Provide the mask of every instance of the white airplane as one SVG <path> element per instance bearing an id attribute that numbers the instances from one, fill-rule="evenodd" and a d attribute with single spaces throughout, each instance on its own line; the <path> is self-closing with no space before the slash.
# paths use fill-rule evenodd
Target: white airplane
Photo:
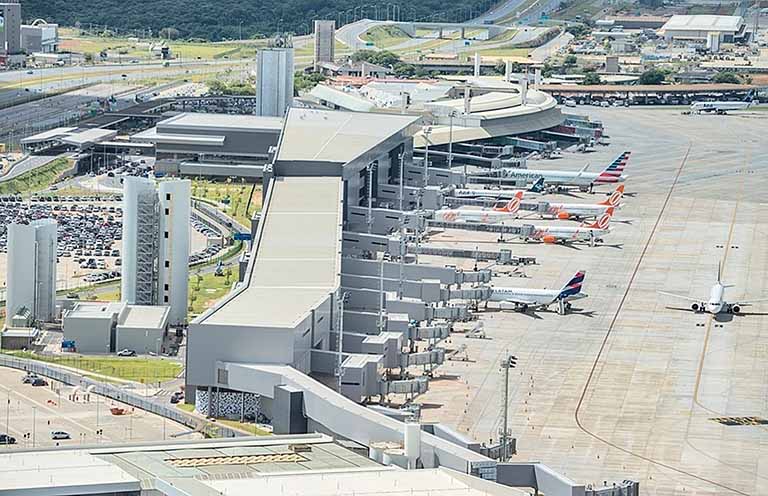
<path id="1" fill-rule="evenodd" d="M 461 188 L 457 188 L 453 190 L 452 195 L 457 198 L 490 198 L 498 200 L 510 199 L 514 198 L 519 190 L 505 189 L 483 189 Z M 537 194 L 544 192 L 544 179 L 541 178 L 533 183 L 524 193 L 524 198 L 527 193 Z"/>
<path id="2" fill-rule="evenodd" d="M 758 302 L 768 301 L 768 298 L 736 302 L 727 302 L 724 297 L 725 289 L 734 286 L 721 283 L 721 271 L 720 264 L 718 264 L 717 282 L 710 289 L 709 299 L 705 301 L 703 298 L 692 298 L 687 296 L 671 293 L 659 291 L 659 294 L 693 302 L 691 305 L 691 310 L 696 313 L 708 313 L 715 315 L 724 313 L 731 314 L 736 314 L 740 313 L 742 307 L 748 306 Z"/>
<path id="3" fill-rule="evenodd" d="M 752 106 L 755 100 L 753 92 L 751 90 L 744 101 L 734 101 L 694 102 L 690 107 L 691 112 L 695 112 L 699 114 L 703 112 L 707 113 L 714 112 L 719 115 L 724 115 L 727 111 L 746 110 Z"/>
<path id="4" fill-rule="evenodd" d="M 626 177 L 623 173 L 632 152 L 626 151 L 619 156 L 601 172 L 587 172 L 588 164 L 579 171 L 547 170 L 508 168 L 502 169 L 504 177 L 522 181 L 533 182 L 543 178 L 545 183 L 548 187 L 577 187 L 582 191 L 591 191 L 595 185 L 620 183 L 625 181 Z"/>
<path id="5" fill-rule="evenodd" d="M 610 232 L 609 224 L 615 208 L 612 206 L 607 208 L 605 212 L 591 224 L 583 223 L 578 226 L 552 226 L 524 225 L 522 237 L 525 242 L 532 240 L 537 240 L 549 244 L 554 244 L 559 243 L 564 244 L 576 242 L 587 242 L 592 246 L 599 242 L 603 242 L 603 237 Z"/>
<path id="6" fill-rule="evenodd" d="M 572 308 L 570 301 L 585 298 L 589 295 L 581 292 L 585 275 L 585 271 L 578 271 L 561 290 L 493 287 L 490 300 L 504 304 L 514 304 L 514 310 L 525 312 L 529 309 L 547 309 L 554 304 L 558 304 L 558 313 L 562 315 Z"/>
<path id="7" fill-rule="evenodd" d="M 516 219 L 523 196 L 523 191 L 517 191 L 512 199 L 508 201 L 504 200 L 498 203 L 493 207 L 489 209 L 474 209 L 470 208 L 442 209 L 435 211 L 435 219 L 451 222 L 473 222 L 487 224 L 491 224 L 503 222 L 509 220 Z"/>
<path id="8" fill-rule="evenodd" d="M 624 184 L 620 184 L 616 189 L 607 199 L 596 204 L 562 203 L 557 203 L 547 202 L 547 211 L 542 215 L 548 215 L 558 219 L 572 219 L 581 220 L 591 218 L 596 218 L 604 214 L 611 207 L 618 208 L 624 193 Z"/>

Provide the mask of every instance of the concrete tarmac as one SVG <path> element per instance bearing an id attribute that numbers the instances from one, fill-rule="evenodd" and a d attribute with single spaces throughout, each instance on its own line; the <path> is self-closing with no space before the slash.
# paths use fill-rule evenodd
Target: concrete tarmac
<path id="1" fill-rule="evenodd" d="M 480 313 L 489 339 L 481 340 L 454 335 L 446 347 L 468 346 L 470 362 L 447 362 L 422 398 L 424 420 L 441 420 L 481 441 L 497 440 L 502 422 L 502 376 L 498 362 L 508 353 L 518 356 L 518 367 L 511 373 L 509 407 L 511 433 L 518 441 L 518 453 L 512 460 L 538 460 L 578 482 L 601 487 L 604 481 L 638 480 L 644 495 L 768 495 L 768 425 L 759 425 L 768 415 L 768 301 L 744 308 L 745 315 L 713 317 L 688 311 L 690 303 L 657 294 L 666 291 L 707 299 L 721 261 L 723 281 L 734 286 L 726 291 L 727 300 L 768 298 L 768 203 L 764 197 L 768 182 L 768 113 L 759 111 L 721 116 L 685 116 L 675 108 L 580 108 L 568 110 L 604 120 L 612 144 L 587 155 L 569 154 L 561 160 L 530 163 L 529 167 L 577 169 L 589 161 L 597 171 L 625 149 L 633 152 L 627 171 L 627 194 L 603 247 L 497 243 L 495 235 L 449 231 L 434 237 L 439 244 L 465 247 L 510 248 L 516 255 L 536 255 L 540 264 L 523 269 L 526 278 L 495 277 L 498 286 L 559 287 L 579 268 L 587 271 L 584 289 L 590 297 L 574 303 L 574 314 L 559 316 L 553 311 L 527 315 L 491 308 Z M 578 193 L 568 201 L 596 202 L 605 196 Z M 475 261 L 450 260 L 470 270 Z M 541 224 L 564 222 L 534 219 Z"/>

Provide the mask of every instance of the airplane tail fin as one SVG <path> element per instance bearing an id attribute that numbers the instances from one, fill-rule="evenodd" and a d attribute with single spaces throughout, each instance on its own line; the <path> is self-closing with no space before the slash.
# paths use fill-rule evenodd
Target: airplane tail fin
<path id="1" fill-rule="evenodd" d="M 510 213 L 517 213 L 519 210 L 521 202 L 523 198 L 524 192 L 522 191 L 517 191 L 512 199 L 502 205 L 494 207 L 495 211 Z"/>
<path id="2" fill-rule="evenodd" d="M 595 229 L 599 229 L 603 230 L 608 228 L 611 219 L 613 215 L 615 210 L 615 206 L 610 206 L 606 211 L 591 224 L 582 224 L 582 227 L 585 227 Z"/>
<path id="3" fill-rule="evenodd" d="M 630 151 L 626 151 L 622 153 L 604 169 L 601 175 L 606 174 L 617 176 L 620 176 L 623 172 L 629 160 L 631 153 Z"/>
<path id="4" fill-rule="evenodd" d="M 611 194 L 607 199 L 603 201 L 598 203 L 598 205 L 601 205 L 614 207 L 618 207 L 623 197 L 625 187 L 624 184 L 620 184 Z"/>
<path id="5" fill-rule="evenodd" d="M 583 283 L 585 278 L 585 271 L 579 270 L 565 285 L 560 292 L 557 298 L 561 299 L 576 295 L 581 292 Z"/>
<path id="6" fill-rule="evenodd" d="M 539 177 L 530 187 L 527 191 L 535 193 L 540 193 L 544 191 L 545 187 L 545 182 L 543 177 Z"/>

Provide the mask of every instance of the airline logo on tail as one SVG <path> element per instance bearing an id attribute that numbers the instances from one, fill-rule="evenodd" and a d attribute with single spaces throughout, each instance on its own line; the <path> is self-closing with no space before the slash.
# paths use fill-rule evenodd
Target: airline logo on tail
<path id="1" fill-rule="evenodd" d="M 613 207 L 618 207 L 623 197 L 625 187 L 624 184 L 620 184 L 611 194 L 607 199 L 603 201 L 598 203 L 598 205 L 601 205 Z"/>
<path id="2" fill-rule="evenodd" d="M 616 158 L 598 177 L 598 182 L 617 182 L 619 178 L 623 173 L 626 166 L 630 158 L 631 152 L 625 151 Z"/>
<path id="3" fill-rule="evenodd" d="M 493 207 L 493 210 L 498 212 L 513 213 L 518 213 L 523 196 L 523 191 L 519 191 L 515 194 L 514 198 L 502 206 L 497 206 Z"/>
<path id="4" fill-rule="evenodd" d="M 564 299 L 581 293 L 582 287 L 585 277 L 585 271 L 580 270 L 571 278 L 561 291 L 558 296 L 559 299 Z"/>
<path id="5" fill-rule="evenodd" d="M 604 214 L 599 217 L 594 223 L 586 225 L 584 227 L 603 230 L 607 229 L 610 223 L 610 220 L 614 212 L 615 207 L 611 206 L 606 210 Z"/>
<path id="6" fill-rule="evenodd" d="M 530 192 L 537 193 L 541 193 L 544 191 L 545 187 L 545 182 L 543 177 L 539 177 L 531 186 L 528 191 Z"/>

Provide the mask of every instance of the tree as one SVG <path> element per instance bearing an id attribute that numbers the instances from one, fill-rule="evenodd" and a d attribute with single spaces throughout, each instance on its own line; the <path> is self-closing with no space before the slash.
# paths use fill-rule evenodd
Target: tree
<path id="1" fill-rule="evenodd" d="M 720 71 L 712 78 L 715 83 L 740 84 L 742 82 L 738 75 L 732 72 L 726 71 Z"/>
<path id="2" fill-rule="evenodd" d="M 646 71 L 641 74 L 638 80 L 638 84 L 645 85 L 658 85 L 662 83 L 665 79 L 665 73 L 658 69 L 651 69 Z"/>
<path id="3" fill-rule="evenodd" d="M 326 80 L 326 78 L 323 74 L 319 73 L 312 73 L 306 74 L 300 71 L 297 71 L 294 76 L 294 85 L 295 91 L 299 92 L 308 91 L 315 87 L 319 83 Z"/>
<path id="4" fill-rule="evenodd" d="M 583 24 L 574 24 L 566 27 L 566 32 L 572 34 L 576 38 L 583 38 L 590 34 L 590 28 Z"/>
<path id="5" fill-rule="evenodd" d="M 387 51 L 359 50 L 351 56 L 353 62 L 366 62 L 382 66 L 389 67 L 393 66 L 402 60 L 394 53 Z"/>
<path id="6" fill-rule="evenodd" d="M 588 71 L 583 75 L 585 76 L 581 84 L 586 85 L 598 85 L 602 83 L 600 76 L 596 72 L 592 71 Z"/>
<path id="7" fill-rule="evenodd" d="M 393 71 L 396 76 L 402 78 L 409 77 L 413 77 L 416 71 L 416 67 L 414 65 L 400 62 L 393 66 Z"/>
<path id="8" fill-rule="evenodd" d="M 572 55 L 567 55 L 564 60 L 563 65 L 566 67 L 573 67 L 577 65 L 577 60 L 576 56 L 571 54 Z"/>

